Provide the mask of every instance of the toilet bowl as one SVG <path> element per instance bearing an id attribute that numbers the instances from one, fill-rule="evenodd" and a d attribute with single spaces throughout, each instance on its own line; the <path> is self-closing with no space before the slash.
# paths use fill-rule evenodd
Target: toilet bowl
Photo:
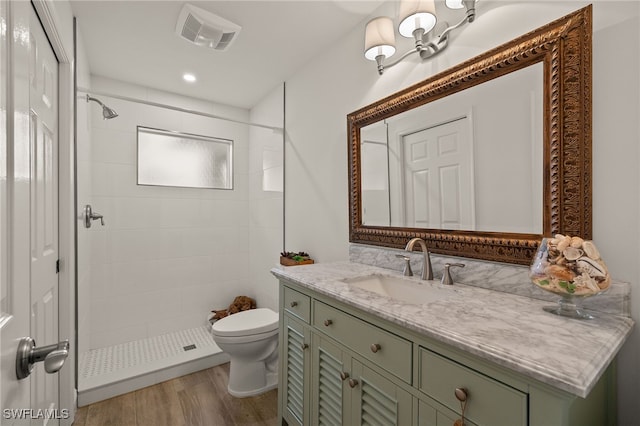
<path id="1" fill-rule="evenodd" d="M 228 390 L 231 395 L 237 397 L 248 397 L 260 394 L 277 387 L 278 333 L 278 314 L 270 309 L 260 308 L 240 312 L 221 319 L 212 325 L 212 332 L 214 340 L 222 350 L 230 356 L 230 368 Z"/>

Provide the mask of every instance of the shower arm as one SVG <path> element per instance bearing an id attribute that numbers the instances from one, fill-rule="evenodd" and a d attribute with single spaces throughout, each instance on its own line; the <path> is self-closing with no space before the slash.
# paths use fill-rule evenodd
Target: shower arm
<path id="1" fill-rule="evenodd" d="M 94 101 L 99 104 L 99 105 L 103 107 L 105 106 L 104 103 L 97 99 L 92 97 L 88 94 L 86 94 L 86 100 L 87 102 Z"/>

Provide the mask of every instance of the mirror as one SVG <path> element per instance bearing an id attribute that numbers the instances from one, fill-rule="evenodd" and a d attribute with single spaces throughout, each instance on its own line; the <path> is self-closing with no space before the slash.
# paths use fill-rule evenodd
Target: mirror
<path id="1" fill-rule="evenodd" d="M 538 63 L 370 125 L 361 128 L 361 171 L 362 225 L 381 226 L 542 234 L 542 187 L 543 65 Z M 509 199 L 506 209 L 505 196 Z"/>
<path id="2" fill-rule="evenodd" d="M 350 183 L 350 242 L 402 248 L 411 237 L 425 238 L 431 252 L 529 265 L 542 236 L 564 233 L 591 238 L 591 10 L 589 6 L 437 75 L 348 115 Z"/>

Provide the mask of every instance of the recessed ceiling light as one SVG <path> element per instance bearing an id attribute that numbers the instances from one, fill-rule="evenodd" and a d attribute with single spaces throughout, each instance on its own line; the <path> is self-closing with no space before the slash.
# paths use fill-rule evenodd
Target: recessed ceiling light
<path id="1" fill-rule="evenodd" d="M 196 79 L 195 75 L 189 73 L 185 73 L 183 76 L 183 79 L 188 82 L 195 82 L 196 80 Z"/>

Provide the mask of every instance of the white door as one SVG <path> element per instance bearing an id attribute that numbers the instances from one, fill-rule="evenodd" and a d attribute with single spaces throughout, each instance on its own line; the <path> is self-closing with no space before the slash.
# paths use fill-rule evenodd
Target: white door
<path id="1" fill-rule="evenodd" d="M 474 206 L 472 146 L 467 117 L 402 136 L 404 176 L 405 224 L 409 227 L 445 229 L 460 229 L 471 230 L 475 229 Z"/>
<path id="2" fill-rule="evenodd" d="M 2 127 L 6 149 L 6 187 L 0 197 L 0 215 L 2 235 L 2 316 L 5 324 L 0 324 L 2 355 L 0 359 L 2 424 L 25 424 L 25 420 L 31 420 L 31 424 L 55 425 L 67 414 L 59 409 L 58 374 L 45 374 L 43 362 L 36 363 L 30 376 L 19 380 L 16 374 L 16 357 L 19 339 L 29 336 L 35 340 L 36 349 L 58 342 L 58 282 L 57 273 L 58 245 L 58 183 L 57 179 L 58 115 L 58 63 L 31 3 L 2 1 L 2 17 L 8 28 L 7 34 L 19 34 L 12 40 L 2 40 L 11 45 L 10 53 L 2 52 L 3 66 L 12 71 L 3 76 L 3 82 L 9 80 L 12 90 L 5 102 L 9 126 Z"/>
<path id="3" fill-rule="evenodd" d="M 31 324 L 31 336 L 39 347 L 58 342 L 58 278 L 56 265 L 58 258 L 58 191 L 57 170 L 58 158 L 57 154 L 58 140 L 58 63 L 44 31 L 32 8 L 30 20 L 31 61 L 30 66 L 30 128 L 31 150 L 30 158 L 31 166 L 30 178 L 31 186 L 31 291 L 30 302 Z M 45 374 L 43 363 L 38 363 L 32 374 L 31 395 L 33 408 L 53 410 L 58 407 L 58 374 Z"/>

